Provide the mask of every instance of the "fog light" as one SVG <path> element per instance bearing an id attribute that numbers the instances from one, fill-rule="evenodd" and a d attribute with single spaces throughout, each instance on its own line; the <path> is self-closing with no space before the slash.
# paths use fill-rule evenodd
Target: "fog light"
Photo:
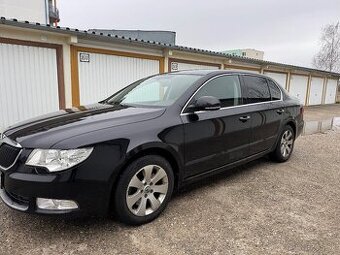
<path id="1" fill-rule="evenodd" d="M 71 200 L 61 200 L 53 199 L 37 198 L 36 205 L 37 203 L 38 208 L 46 210 L 67 210 L 78 209 L 78 206 L 76 202 Z"/>

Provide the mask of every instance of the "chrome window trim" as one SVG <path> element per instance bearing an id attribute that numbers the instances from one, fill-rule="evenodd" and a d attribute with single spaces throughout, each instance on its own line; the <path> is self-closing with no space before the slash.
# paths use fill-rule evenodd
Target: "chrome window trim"
<path id="1" fill-rule="evenodd" d="M 13 141 L 7 137 L 2 138 L 4 139 L 0 139 L 0 146 L 4 143 L 9 145 L 20 149 L 20 150 L 13 163 L 8 167 L 4 167 L 0 165 L 0 170 L 6 171 L 11 168 L 15 165 L 18 159 L 22 152 L 22 146 L 20 144 Z"/>
<path id="2" fill-rule="evenodd" d="M 253 74 L 237 74 L 234 73 L 230 74 L 223 74 L 216 76 L 213 77 L 203 83 L 193 94 L 188 100 L 184 106 L 181 111 L 180 116 L 185 116 L 193 113 L 185 113 L 184 111 L 192 99 L 202 87 L 206 85 L 209 82 L 217 78 L 225 76 L 253 76 L 265 79 L 269 79 L 273 81 L 274 83 L 279 89 L 281 93 L 281 97 L 280 100 L 270 100 L 270 101 L 254 103 L 237 105 L 233 106 L 221 107 L 218 111 L 235 108 L 245 107 L 255 105 L 265 104 L 269 103 L 278 102 L 282 102 L 283 100 L 283 93 L 281 87 L 277 85 L 275 81 L 272 79 L 268 77 L 257 76 L 256 74 L 252 75 Z M 194 113 L 201 113 L 206 112 L 208 111 L 197 111 Z M 267 84 L 268 88 L 268 89 L 270 93 L 269 87 Z"/>

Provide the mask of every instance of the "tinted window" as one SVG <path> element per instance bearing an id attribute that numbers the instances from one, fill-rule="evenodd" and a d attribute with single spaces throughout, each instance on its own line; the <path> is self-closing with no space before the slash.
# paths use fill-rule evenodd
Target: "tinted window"
<path id="1" fill-rule="evenodd" d="M 260 77 L 250 76 L 244 76 L 243 78 L 245 83 L 247 86 L 247 103 L 254 103 L 270 101 L 271 99 L 269 89 L 267 84 L 266 79 Z"/>
<path id="2" fill-rule="evenodd" d="M 268 82 L 268 84 L 272 100 L 280 100 L 281 98 L 281 92 L 277 85 L 272 81 L 271 80 L 267 80 Z"/>
<path id="3" fill-rule="evenodd" d="M 225 76 L 216 78 L 209 82 L 200 89 L 195 96 L 194 101 L 203 96 L 213 96 L 217 98 L 221 101 L 221 106 L 224 107 L 237 105 L 241 104 L 242 100 L 241 95 L 241 89 L 239 80 L 238 76 Z"/>

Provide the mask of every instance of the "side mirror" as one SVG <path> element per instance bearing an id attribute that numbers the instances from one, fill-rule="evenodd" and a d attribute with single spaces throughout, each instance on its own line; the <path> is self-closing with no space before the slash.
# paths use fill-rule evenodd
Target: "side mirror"
<path id="1" fill-rule="evenodd" d="M 190 105 L 189 105 L 187 109 L 191 112 L 204 110 L 205 111 L 211 111 L 218 110 L 221 108 L 221 104 L 219 99 L 215 97 L 211 96 L 202 96 L 204 97 L 200 97 L 194 104 Z"/>

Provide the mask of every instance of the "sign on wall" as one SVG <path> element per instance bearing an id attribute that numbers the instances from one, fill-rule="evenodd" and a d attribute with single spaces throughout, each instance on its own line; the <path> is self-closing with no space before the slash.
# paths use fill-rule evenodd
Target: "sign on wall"
<path id="1" fill-rule="evenodd" d="M 81 53 L 80 52 L 79 57 L 80 62 L 90 62 L 90 54 L 88 53 Z"/>
<path id="2" fill-rule="evenodd" d="M 178 62 L 171 62 L 171 72 L 176 71 L 178 71 Z"/>

